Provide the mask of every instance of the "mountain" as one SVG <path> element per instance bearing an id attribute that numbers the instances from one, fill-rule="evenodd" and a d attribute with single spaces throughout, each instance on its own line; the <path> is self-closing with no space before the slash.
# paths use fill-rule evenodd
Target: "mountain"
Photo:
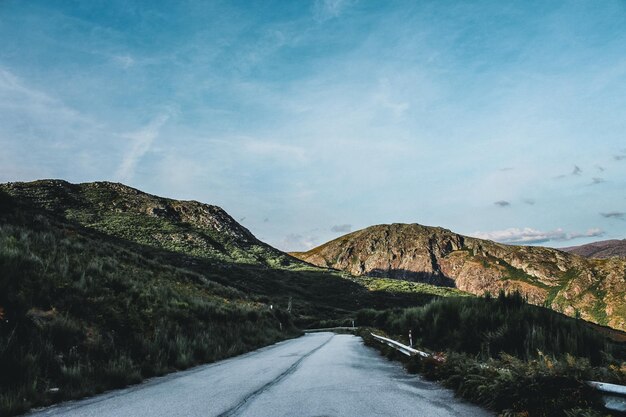
<path id="1" fill-rule="evenodd" d="M 443 295 L 439 290 L 419 288 L 415 292 L 399 291 L 370 291 L 374 283 L 346 279 L 339 273 L 313 266 L 276 249 L 259 240 L 247 229 L 238 223 L 220 207 L 193 201 L 181 201 L 155 196 L 119 183 L 101 182 L 74 184 L 61 180 L 38 180 L 40 181 L 0 184 L 0 192 L 12 197 L 13 201 L 35 216 L 54 217 L 78 230 L 93 235 L 94 239 L 109 242 L 137 253 L 154 261 L 200 274 L 208 280 L 234 289 L 252 297 L 258 297 L 268 303 L 287 305 L 291 297 L 300 325 L 306 325 L 306 321 L 343 317 L 364 306 L 422 304 L 433 297 Z"/>
<path id="2" fill-rule="evenodd" d="M 60 180 L 42 180 L 28 183 L 10 183 L 0 185 L 0 190 L 78 223 L 86 227 L 123 239 L 146 245 L 215 261 L 262 265 L 267 266 L 297 264 L 301 262 L 256 239 L 251 232 L 238 223 L 220 207 L 192 201 L 181 201 L 158 197 L 118 183 L 102 182 L 75 184 Z"/>
<path id="3" fill-rule="evenodd" d="M 525 295 L 531 303 L 546 306 L 570 316 L 578 316 L 592 322 L 622 330 L 626 330 L 626 260 L 617 258 L 602 260 L 585 258 L 555 249 L 539 247 L 506 245 L 460 235 L 439 227 L 430 227 L 417 224 L 392 224 L 372 226 L 338 238 L 309 251 L 292 253 L 296 257 L 314 265 L 342 270 L 352 274 L 423 282 L 452 287 L 474 294 L 518 291 Z"/>
<path id="4" fill-rule="evenodd" d="M 309 265 L 260 241 L 221 208 L 192 201 L 179 201 L 154 196 L 121 184 L 105 182 L 74 184 L 58 180 L 45 180 L 26 183 L 0 184 L 0 393 L 0 416 L 13 415 L 31 407 L 93 394 L 159 374 L 231 356 L 299 334 L 297 327 L 346 325 L 359 309 L 420 306 L 440 296 L 459 295 L 460 291 L 423 285 L 393 286 L 382 280 L 346 277 L 338 272 Z"/>
<path id="5" fill-rule="evenodd" d="M 202 273 L 181 267 L 181 263 L 170 262 L 166 252 L 146 250 L 141 246 L 108 236 L 0 191 L 0 370 L 0 417 L 25 411 L 32 406 L 85 396 L 138 381 L 144 378 L 245 352 L 299 334 L 285 310 L 269 308 L 267 300 L 251 296 L 241 289 L 218 283 L 208 272 Z"/>
<path id="6" fill-rule="evenodd" d="M 614 257 L 621 257 L 626 258 L 626 239 L 621 240 L 608 240 L 596 242 L 578 246 L 560 248 L 560 250 L 589 258 L 604 259 Z"/>
<path id="7" fill-rule="evenodd" d="M 412 256 L 395 258 L 389 275 L 382 270 L 389 265 L 381 264 L 371 275 L 386 275 L 436 283 L 441 286 L 378 277 L 354 276 L 328 268 L 325 260 L 321 268 L 282 252 L 262 242 L 219 207 L 192 201 L 179 201 L 151 195 L 124 185 L 107 182 L 73 184 L 58 180 L 44 180 L 27 183 L 0 184 L 0 384 L 0 416 L 13 415 L 32 407 L 88 395 L 142 380 L 147 377 L 230 356 L 299 334 L 298 328 L 348 325 L 355 318 L 382 310 L 397 312 L 402 308 L 423 306 L 444 296 L 458 301 L 475 298 L 457 288 L 450 269 L 471 253 L 470 272 L 472 263 L 489 262 L 497 251 L 486 244 L 501 246 L 500 259 L 506 258 L 506 247 L 485 241 L 483 247 L 441 228 L 419 233 L 407 231 L 390 241 L 384 232 L 366 246 L 351 249 L 348 259 L 358 261 L 358 253 L 384 247 L 414 240 Z M 573 329 L 582 334 L 596 330 L 546 309 L 536 309 Z M 594 291 L 606 293 L 597 304 L 598 313 L 614 305 L 610 296 L 613 290 L 605 279 Z M 556 251 L 562 257 L 610 267 L 612 261 L 591 261 Z M 621 314 L 620 304 L 606 314 L 608 325 Z M 369 263 L 357 268 L 356 273 L 367 273 Z M 519 285 L 535 286 L 525 283 L 524 276 L 515 276 Z M 417 235 L 430 234 L 432 238 L 418 242 Z M 429 257 L 420 259 L 423 244 Z M 475 267 L 477 276 L 488 269 Z M 549 334 L 556 341 L 570 339 Z M 598 327 L 605 335 L 610 329 Z"/>

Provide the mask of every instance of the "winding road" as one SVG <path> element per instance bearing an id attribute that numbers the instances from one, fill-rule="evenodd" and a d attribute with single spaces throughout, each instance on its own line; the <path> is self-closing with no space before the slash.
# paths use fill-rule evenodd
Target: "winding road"
<path id="1" fill-rule="evenodd" d="M 181 417 L 305 417 L 340 416 L 344 417 L 393 416 L 447 417 L 452 416 L 493 416 L 489 412 L 454 398 L 452 392 L 419 377 L 407 374 L 399 364 L 382 358 L 375 350 L 365 346 L 359 337 L 329 333 L 312 333 L 296 339 L 286 341 L 230 359 L 157 378 L 129 388 L 110 392 L 88 399 L 66 403 L 33 412 L 27 416 L 100 417 L 124 416 Z"/>

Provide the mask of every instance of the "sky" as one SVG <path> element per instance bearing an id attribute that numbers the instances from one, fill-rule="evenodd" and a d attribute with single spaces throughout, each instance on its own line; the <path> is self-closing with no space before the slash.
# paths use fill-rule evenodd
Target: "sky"
<path id="1" fill-rule="evenodd" d="M 56 178 L 79 182 L 103 180 L 121 182 L 153 194 L 219 205 L 265 242 L 284 250 L 306 250 L 354 230 L 382 223 L 419 223 L 502 242 L 563 247 L 611 238 L 626 239 L 626 0 L 584 1 L 380 1 L 376 0 L 254 1 L 0 0 L 0 182 Z"/>

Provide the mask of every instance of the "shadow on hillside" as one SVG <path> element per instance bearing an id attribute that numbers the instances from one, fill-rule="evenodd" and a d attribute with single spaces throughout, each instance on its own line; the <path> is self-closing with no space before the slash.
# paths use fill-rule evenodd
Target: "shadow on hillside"
<path id="1" fill-rule="evenodd" d="M 386 278 L 409 281 L 430 284 L 440 286 L 455 288 L 455 281 L 451 278 L 441 273 L 419 272 L 402 269 L 375 269 L 366 274 L 367 276 L 374 277 Z"/>
<path id="2" fill-rule="evenodd" d="M 66 235 L 79 235 L 94 241 L 113 245 L 129 251 L 128 256 L 139 255 L 146 261 L 175 267 L 197 273 L 199 281 L 211 281 L 240 291 L 244 297 L 248 297 L 252 300 L 286 309 L 291 298 L 295 315 L 313 316 L 319 318 L 347 316 L 362 308 L 391 308 L 423 305 L 435 297 L 423 294 L 394 294 L 381 291 L 371 292 L 361 285 L 341 276 L 338 272 L 310 267 L 298 267 L 274 268 L 264 265 L 256 265 L 233 263 L 192 256 L 182 253 L 138 243 L 94 230 L 67 219 L 63 215 L 39 208 L 22 199 L 10 196 L 0 190 L 0 215 L 6 222 L 20 224 L 33 229 L 62 229 Z M 435 282 L 431 279 L 416 279 L 412 277 L 412 281 Z"/>

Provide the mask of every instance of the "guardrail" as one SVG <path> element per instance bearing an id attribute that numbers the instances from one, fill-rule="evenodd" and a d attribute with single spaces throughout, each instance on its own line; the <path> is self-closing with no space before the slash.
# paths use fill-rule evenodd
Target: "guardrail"
<path id="1" fill-rule="evenodd" d="M 391 339 L 372 333 L 370 333 L 375 339 L 382 343 L 384 343 L 391 347 L 392 347 L 404 354 L 408 356 L 413 356 L 418 355 L 424 358 L 432 356 L 430 354 L 413 348 Z"/>
<path id="2" fill-rule="evenodd" d="M 353 327 L 345 326 L 343 327 L 322 328 L 312 329 L 303 329 L 302 331 L 306 333 L 322 332 L 329 331 L 355 331 L 359 328 Z"/>
<path id="3" fill-rule="evenodd" d="M 612 411 L 615 411 L 626 414 L 626 386 L 594 381 L 587 381 L 587 384 L 601 393 L 605 408 Z"/>
<path id="4" fill-rule="evenodd" d="M 595 381 L 585 381 L 589 386 L 600 392 L 605 408 L 608 410 L 626 414 L 626 386 L 619 385 Z M 370 333 L 376 340 L 389 346 L 408 356 L 413 356 L 418 355 L 425 358 L 433 356 L 432 355 L 418 350 L 391 339 L 372 333 Z"/>

